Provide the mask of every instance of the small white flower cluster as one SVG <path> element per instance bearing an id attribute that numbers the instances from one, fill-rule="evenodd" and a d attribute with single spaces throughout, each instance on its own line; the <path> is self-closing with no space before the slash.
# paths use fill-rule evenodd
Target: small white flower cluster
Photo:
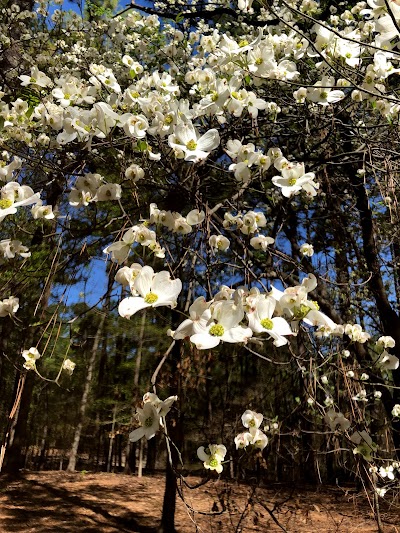
<path id="1" fill-rule="evenodd" d="M 62 365 L 62 370 L 65 370 L 71 376 L 77 364 L 70 359 L 68 358 L 66 359 L 65 359 Z"/>
<path id="2" fill-rule="evenodd" d="M 263 419 L 263 415 L 250 410 L 246 410 L 241 418 L 244 427 L 249 429 L 247 431 L 239 434 L 235 437 L 234 441 L 237 449 L 245 448 L 251 445 L 255 448 L 262 450 L 268 445 L 268 437 L 259 429 Z"/>
<path id="3" fill-rule="evenodd" d="M 314 249 L 312 244 L 307 243 L 303 243 L 300 247 L 300 252 L 303 256 L 312 257 L 314 253 Z"/>
<path id="4" fill-rule="evenodd" d="M 338 425 L 341 431 L 346 431 L 351 425 L 348 419 L 344 417 L 343 413 L 337 412 L 333 409 L 329 409 L 326 413 L 324 418 L 325 422 L 330 426 L 331 431 L 336 431 Z"/>
<path id="5" fill-rule="evenodd" d="M 300 320 L 310 326 L 322 326 L 333 333 L 336 329 L 336 324 L 318 309 L 318 304 L 308 299 L 308 292 L 314 290 L 317 284 L 315 276 L 311 274 L 299 286 L 291 287 L 283 291 L 273 288 L 271 292 L 264 294 L 254 287 L 250 291 L 243 288 L 236 290 L 223 286 L 210 302 L 201 297 L 197 298 L 189 309 L 190 318 L 183 321 L 175 331 L 170 331 L 170 335 L 175 339 L 184 339 L 189 337 L 191 342 L 195 344 L 198 349 L 210 349 L 218 346 L 221 342 L 236 343 L 246 343 L 255 334 L 266 334 L 273 339 L 275 346 L 282 346 L 288 343 L 287 336 L 296 334 Z M 248 326 L 242 324 L 246 317 Z"/>
<path id="6" fill-rule="evenodd" d="M 26 370 L 35 370 L 36 368 L 36 361 L 42 356 L 39 352 L 36 347 L 32 347 L 28 350 L 24 350 L 22 353 L 22 357 L 26 360 L 23 366 Z"/>
<path id="7" fill-rule="evenodd" d="M 364 430 L 360 432 L 358 430 L 351 435 L 350 440 L 357 446 L 353 450 L 353 455 L 359 454 L 363 456 L 366 461 L 370 462 L 373 460 L 372 455 L 378 448 L 377 444 L 373 442 L 371 437 L 368 433 Z"/>
<path id="8" fill-rule="evenodd" d="M 19 308 L 19 298 L 12 296 L 8 297 L 10 298 L 3 299 L 0 303 L 0 317 L 4 317 L 8 316 L 12 317 L 15 315 Z"/>
<path id="9" fill-rule="evenodd" d="M 31 205 L 40 203 L 40 193 L 34 193 L 30 186 L 21 185 L 17 182 L 10 181 L 0 189 L 0 223 L 6 216 L 17 213 L 17 207 Z"/>
<path id="10" fill-rule="evenodd" d="M 358 402 L 362 402 L 367 403 L 368 401 L 367 392 L 365 389 L 361 389 L 356 395 L 352 397 L 352 400 Z"/>
<path id="11" fill-rule="evenodd" d="M 134 244 L 139 244 L 150 249 L 156 257 L 163 258 L 165 257 L 165 249 L 161 247 L 161 246 L 156 239 L 156 232 L 150 229 L 144 224 L 133 226 L 126 231 L 124 233 L 121 241 L 117 241 L 106 247 L 103 251 L 103 253 L 110 254 L 112 260 L 120 264 L 127 260 Z"/>
<path id="12" fill-rule="evenodd" d="M 171 232 L 184 235 L 193 231 L 193 227 L 202 223 L 205 217 L 204 212 L 197 209 L 191 210 L 186 217 L 176 212 L 160 210 L 155 203 L 150 203 L 150 217 L 141 224 L 133 226 L 124 233 L 121 241 L 117 241 L 105 248 L 104 253 L 111 253 L 112 260 L 118 263 L 123 263 L 128 257 L 134 244 L 139 244 L 144 247 L 148 247 L 157 258 L 165 258 L 165 250 L 156 239 L 156 231 L 149 229 L 148 225 L 153 224 L 166 228 Z"/>
<path id="13" fill-rule="evenodd" d="M 362 327 L 358 324 L 346 324 L 344 327 L 344 333 L 349 336 L 350 340 L 354 342 L 364 343 L 368 341 L 370 339 L 370 335 L 366 332 L 362 330 Z"/>
<path id="14" fill-rule="evenodd" d="M 6 260 L 11 259 L 18 255 L 23 258 L 28 258 L 32 255 L 29 251 L 28 247 L 22 245 L 21 241 L 17 240 L 5 239 L 0 242 L 0 253 Z"/>
<path id="15" fill-rule="evenodd" d="M 396 370 L 399 366 L 399 359 L 395 356 L 388 353 L 387 349 L 394 348 L 395 346 L 395 342 L 393 338 L 389 336 L 381 336 L 376 342 L 376 348 L 379 354 L 376 362 L 382 369 L 391 370 Z"/>
<path id="16" fill-rule="evenodd" d="M 223 227 L 228 230 L 238 229 L 242 234 L 246 235 L 259 234 L 250 239 L 250 244 L 254 249 L 266 251 L 269 245 L 273 244 L 276 241 L 272 238 L 259 233 L 260 228 L 264 228 L 267 224 L 266 218 L 263 212 L 250 210 L 244 213 L 239 213 L 235 215 L 229 212 L 225 213 L 224 216 Z M 224 244 L 229 239 L 224 238 Z"/>
<path id="17" fill-rule="evenodd" d="M 32 347 L 28 350 L 23 350 L 21 355 L 25 360 L 23 367 L 27 370 L 36 370 L 36 361 L 42 357 L 42 355 L 36 347 Z M 66 371 L 71 376 L 76 366 L 76 365 L 71 359 L 67 358 L 62 363 L 61 369 Z"/>
<path id="18" fill-rule="evenodd" d="M 247 409 L 243 414 L 241 418 L 244 427 L 249 429 L 247 431 L 239 434 L 235 437 L 234 441 L 237 449 L 242 449 L 251 446 L 256 449 L 262 450 L 268 445 L 268 437 L 259 428 L 263 420 L 263 415 Z M 197 456 L 203 463 L 204 468 L 211 470 L 215 470 L 217 473 L 221 473 L 223 469 L 222 463 L 224 460 L 227 450 L 225 446 L 221 444 L 210 444 L 206 449 L 204 446 L 199 447 L 197 451 Z"/>
<path id="19" fill-rule="evenodd" d="M 400 404 L 395 404 L 393 408 L 391 413 L 394 418 L 400 418 Z"/>
<path id="20" fill-rule="evenodd" d="M 177 212 L 166 211 L 158 209 L 157 204 L 153 203 L 150 206 L 150 214 L 149 223 L 161 225 L 174 233 L 178 233 L 184 235 L 193 232 L 193 227 L 202 223 L 205 218 L 205 213 L 196 209 L 191 210 L 186 216 L 186 217 Z"/>
<path id="21" fill-rule="evenodd" d="M 270 148 L 266 156 L 261 150 L 256 150 L 255 145 L 251 143 L 244 145 L 238 140 L 229 140 L 226 146 L 226 152 L 230 157 L 235 162 L 229 166 L 229 170 L 234 172 L 235 178 L 240 182 L 246 183 L 251 179 L 252 175 L 250 168 L 254 165 L 261 172 L 268 170 L 272 163 L 276 170 L 281 171 L 281 176 L 273 176 L 272 183 L 281 189 L 283 196 L 289 198 L 303 191 L 309 197 L 315 197 L 319 188 L 319 183 L 315 181 L 315 174 L 311 172 L 306 173 L 304 163 L 291 162 L 285 158 L 279 148 Z"/>
<path id="22" fill-rule="evenodd" d="M 345 97 L 345 93 L 341 90 L 332 89 L 335 85 L 335 79 L 330 76 L 323 76 L 322 79 L 314 84 L 314 88 L 309 88 L 301 87 L 292 94 L 297 103 L 304 103 L 306 99 L 315 104 L 326 106 L 337 102 L 341 100 Z"/>
<path id="23" fill-rule="evenodd" d="M 379 474 L 382 478 L 386 478 L 389 480 L 394 480 L 395 478 L 395 468 L 398 468 L 398 463 L 393 463 L 393 464 L 385 466 L 381 466 L 379 469 Z"/>
<path id="24" fill-rule="evenodd" d="M 7 164 L 10 157 L 10 155 L 7 151 L 3 151 L 1 155 L 0 164 L 0 180 L 5 182 L 14 181 L 14 173 L 21 168 L 22 164 L 22 159 L 16 156 Z"/>
<path id="25" fill-rule="evenodd" d="M 87 206 L 90 202 L 107 201 L 117 200 L 121 198 L 122 189 L 120 185 L 113 183 L 107 184 L 103 183 L 104 179 L 100 174 L 87 173 L 77 178 L 75 182 L 75 187 L 72 188 L 69 196 L 69 202 L 71 206 L 76 207 Z"/>
<path id="26" fill-rule="evenodd" d="M 229 170 L 233 172 L 235 177 L 238 182 L 247 183 L 251 178 L 252 174 L 250 169 L 253 165 L 261 172 L 268 170 L 272 163 L 272 155 L 275 149 L 269 149 L 267 156 L 260 150 L 256 150 L 255 144 L 251 143 L 244 145 L 238 140 L 228 140 L 225 151 L 234 162 L 229 166 Z"/>

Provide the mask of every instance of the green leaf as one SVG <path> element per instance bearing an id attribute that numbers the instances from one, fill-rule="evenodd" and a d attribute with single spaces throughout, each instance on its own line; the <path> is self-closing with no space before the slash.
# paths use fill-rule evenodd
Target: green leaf
<path id="1" fill-rule="evenodd" d="M 147 148 L 148 146 L 146 141 L 140 140 L 137 143 L 137 147 L 140 151 L 144 152 L 143 151 L 147 150 Z"/>

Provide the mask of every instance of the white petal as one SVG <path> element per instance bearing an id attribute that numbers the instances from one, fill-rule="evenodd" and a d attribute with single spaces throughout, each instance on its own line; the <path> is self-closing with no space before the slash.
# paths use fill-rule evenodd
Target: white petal
<path id="1" fill-rule="evenodd" d="M 150 305 L 145 302 L 143 298 L 139 297 L 129 297 L 122 300 L 119 304 L 118 311 L 121 317 L 129 319 L 131 316 L 140 310 L 150 306 Z"/>
<path id="2" fill-rule="evenodd" d="M 141 296 L 144 297 L 150 292 L 154 275 L 154 270 L 149 266 L 144 266 L 136 278 L 134 283 L 134 287 Z"/>
<path id="3" fill-rule="evenodd" d="M 203 461 L 203 462 L 208 460 L 210 456 L 210 455 L 207 454 L 206 455 L 204 446 L 202 446 L 197 449 L 197 455 L 200 460 Z"/>
<path id="4" fill-rule="evenodd" d="M 237 326 L 239 327 L 232 328 L 224 333 L 224 334 L 221 338 L 224 342 L 235 343 L 247 342 L 248 339 L 252 337 L 252 331 L 250 328 L 246 328 L 241 326 Z"/>
<path id="5" fill-rule="evenodd" d="M 129 441 L 131 442 L 135 442 L 141 439 L 145 434 L 144 428 L 142 427 L 140 427 L 129 434 Z"/>
<path id="6" fill-rule="evenodd" d="M 220 343 L 221 339 L 221 337 L 215 336 L 210 335 L 206 333 L 197 333 L 199 334 L 195 334 L 190 337 L 191 342 L 195 344 L 198 349 L 210 349 L 215 347 Z"/>
<path id="7" fill-rule="evenodd" d="M 211 129 L 198 139 L 197 144 L 197 149 L 202 151 L 209 152 L 218 147 L 220 143 L 220 137 L 217 129 Z"/>
<path id="8" fill-rule="evenodd" d="M 292 331 L 287 321 L 283 318 L 280 317 L 276 317 L 272 319 L 272 321 L 274 325 L 273 329 L 277 334 L 282 335 L 292 335 Z"/>

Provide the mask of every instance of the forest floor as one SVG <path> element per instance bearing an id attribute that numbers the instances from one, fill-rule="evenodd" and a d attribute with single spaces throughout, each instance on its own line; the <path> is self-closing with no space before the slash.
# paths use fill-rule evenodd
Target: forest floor
<path id="1" fill-rule="evenodd" d="M 17 479 L 0 478 L 0 533 L 123 533 L 127 532 L 156 533 L 163 501 L 164 478 L 160 476 L 145 477 L 141 478 L 119 474 L 93 473 L 84 472 L 73 474 L 62 472 L 25 472 Z M 213 479 L 193 490 L 183 486 L 184 501 L 177 499 L 176 526 L 178 533 L 234 533 L 260 532 L 321 533 L 370 533 L 378 531 L 368 499 L 364 494 L 335 487 L 322 488 L 274 486 L 253 489 L 247 485 Z M 383 529 L 384 533 L 400 533 L 400 502 L 380 498 Z M 201 478 L 188 478 L 189 484 L 194 485 L 201 483 Z"/>

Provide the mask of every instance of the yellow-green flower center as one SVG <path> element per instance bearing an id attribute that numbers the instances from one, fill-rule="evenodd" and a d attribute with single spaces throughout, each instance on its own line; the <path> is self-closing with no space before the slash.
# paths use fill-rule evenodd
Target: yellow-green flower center
<path id="1" fill-rule="evenodd" d="M 243 98 L 240 93 L 236 92 L 238 91 L 233 91 L 231 94 L 232 98 L 239 100 L 242 100 Z"/>
<path id="2" fill-rule="evenodd" d="M 186 145 L 187 149 L 191 150 L 195 150 L 197 146 L 197 143 L 193 139 L 189 141 Z"/>
<path id="3" fill-rule="evenodd" d="M 255 64 L 257 65 L 261 65 L 263 63 L 263 59 L 262 58 L 258 58 L 255 60 Z"/>
<path id="4" fill-rule="evenodd" d="M 1 199 L 0 202 L 0 208 L 2 209 L 6 209 L 12 206 L 13 203 L 12 200 L 5 198 L 7 199 Z"/>
<path id="5" fill-rule="evenodd" d="M 272 330 L 273 328 L 273 322 L 272 320 L 268 318 L 265 318 L 260 321 L 262 327 L 268 330 Z"/>
<path id="6" fill-rule="evenodd" d="M 214 468 L 216 468 L 218 466 L 219 462 L 215 457 L 216 456 L 211 456 L 210 460 L 209 461 L 209 465 Z"/>
<path id="7" fill-rule="evenodd" d="M 209 333 L 210 335 L 219 337 L 223 336 L 224 332 L 224 327 L 220 324 L 214 324 L 214 325 L 210 327 Z"/>
<path id="8" fill-rule="evenodd" d="M 294 318 L 299 320 L 305 318 L 305 317 L 311 309 L 310 307 L 304 304 L 301 304 L 300 307 L 295 307 L 294 310 Z"/>
<path id="9" fill-rule="evenodd" d="M 155 303 L 158 299 L 158 296 L 155 294 L 150 292 L 145 296 L 144 300 L 147 304 L 151 304 Z"/>
<path id="10" fill-rule="evenodd" d="M 290 178 L 288 182 L 290 186 L 294 186 L 296 184 L 297 180 L 296 178 Z"/>
<path id="11" fill-rule="evenodd" d="M 241 47 L 241 48 L 246 46 L 250 43 L 245 39 L 243 41 L 242 39 L 239 43 L 239 47 Z"/>

